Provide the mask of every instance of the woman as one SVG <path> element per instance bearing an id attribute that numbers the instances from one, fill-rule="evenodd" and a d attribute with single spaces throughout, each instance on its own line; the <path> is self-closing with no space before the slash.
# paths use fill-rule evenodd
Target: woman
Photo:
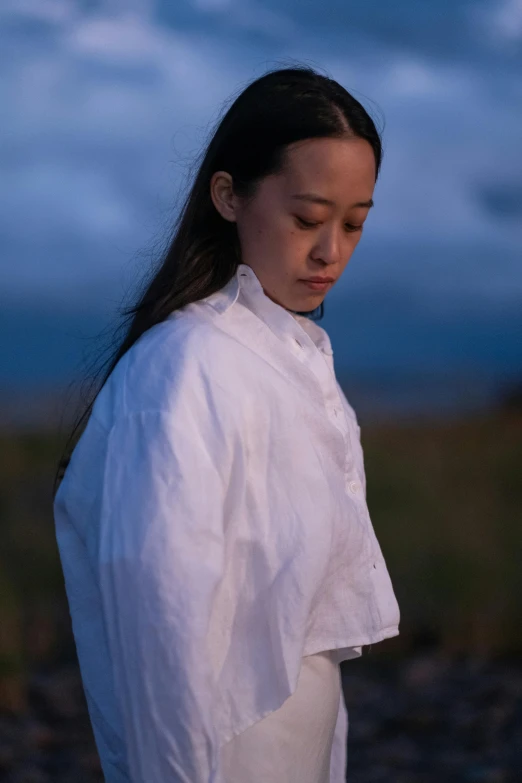
<path id="1" fill-rule="evenodd" d="M 56 531 L 87 703 L 107 783 L 341 783 L 345 776 L 348 717 L 341 689 L 339 662 L 361 655 L 361 647 L 398 634 L 399 610 L 366 504 L 363 459 L 356 416 L 336 380 L 329 336 L 312 318 L 342 274 L 358 242 L 370 207 L 381 160 L 380 138 L 368 113 L 342 86 L 307 67 L 276 70 L 251 83 L 227 110 L 208 145 L 162 265 L 134 309 L 129 329 L 106 374 L 98 395 L 83 417 L 83 429 L 55 497 Z"/>

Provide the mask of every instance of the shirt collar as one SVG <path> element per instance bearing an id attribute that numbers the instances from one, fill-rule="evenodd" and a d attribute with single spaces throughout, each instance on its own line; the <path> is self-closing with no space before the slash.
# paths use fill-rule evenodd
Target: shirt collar
<path id="1" fill-rule="evenodd" d="M 330 340 L 326 331 L 305 316 L 294 314 L 272 300 L 265 293 L 260 282 L 253 269 L 248 265 L 240 263 L 237 268 L 236 272 L 227 284 L 220 289 L 203 300 L 212 306 L 218 313 L 223 314 L 239 300 L 265 322 L 272 331 L 295 352 L 318 349 L 324 354 L 332 356 L 333 352 Z"/>

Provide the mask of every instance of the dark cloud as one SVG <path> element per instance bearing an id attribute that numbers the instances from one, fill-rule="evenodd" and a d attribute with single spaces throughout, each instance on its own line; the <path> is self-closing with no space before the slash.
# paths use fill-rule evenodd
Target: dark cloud
<path id="1" fill-rule="evenodd" d="M 486 47 L 473 20 L 485 3 L 455 2 L 340 3 L 253 1 L 239 0 L 195 0 L 191 3 L 151 2 L 129 3 L 134 15 L 107 3 L 52 2 L 25 0 L 23 13 L 14 2 L 0 11 L 0 103 L 8 108 L 0 128 L 0 235 L 4 259 L 11 259 L 2 274 L 2 285 L 9 289 L 44 290 L 62 296 L 67 286 L 85 288 L 89 279 L 116 279 L 125 261 L 164 232 L 174 217 L 176 191 L 222 104 L 241 85 L 279 60 L 294 58 L 316 62 L 370 104 L 378 104 L 386 120 L 384 166 L 367 235 L 376 237 L 376 255 L 367 254 L 352 281 L 370 289 L 386 279 L 429 302 L 431 296 L 465 296 L 467 280 L 473 297 L 492 291 L 499 302 L 522 286 L 522 270 L 511 262 L 520 240 L 516 220 L 498 221 L 498 214 L 517 216 L 520 191 L 495 184 L 507 181 L 519 146 L 516 129 L 520 126 L 522 110 L 515 97 L 520 81 L 507 71 L 501 73 L 474 56 Z M 499 284 L 489 254 L 479 250 L 498 247 L 509 265 L 501 280 L 509 280 L 508 288 Z M 426 256 L 425 248 L 436 247 L 442 236 L 447 245 Z"/>
<path id="2" fill-rule="evenodd" d="M 482 207 L 490 214 L 496 217 L 504 218 L 507 220 L 517 221 L 519 225 L 522 221 L 522 182 L 496 182 L 484 183 L 476 188 L 475 195 Z"/>
<path id="3" fill-rule="evenodd" d="M 420 2 L 416 0 L 365 0 L 356 4 L 342 0 L 265 0 L 257 4 L 243 0 L 215 2 L 190 0 L 174 4 L 167 0 L 161 0 L 156 6 L 157 19 L 176 28 L 218 30 L 220 34 L 229 35 L 234 28 L 241 28 L 246 34 L 263 33 L 267 39 L 281 37 L 281 33 L 307 35 L 312 29 L 317 37 L 325 37 L 340 47 L 344 44 L 346 51 L 361 51 L 375 46 L 402 51 L 407 54 L 442 60 L 447 64 L 448 60 L 474 62 L 477 67 L 487 67 L 494 63 L 503 63 L 508 67 L 520 60 L 521 42 L 519 15 L 511 0 L 436 0 L 432 2 Z M 279 18 L 282 31 L 278 31 L 275 21 Z M 502 38 L 509 39 L 510 45 L 502 45 Z M 274 22 L 270 24 L 270 13 Z"/>

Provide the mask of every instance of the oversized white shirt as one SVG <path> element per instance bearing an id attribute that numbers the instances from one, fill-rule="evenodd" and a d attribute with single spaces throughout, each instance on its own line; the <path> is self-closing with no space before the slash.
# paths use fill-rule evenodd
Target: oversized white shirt
<path id="1" fill-rule="evenodd" d="M 334 649 L 337 662 L 360 655 L 361 647 L 398 634 L 399 608 L 367 508 L 363 456 L 356 416 L 336 380 L 330 340 L 324 328 L 302 316 L 295 316 L 266 296 L 253 269 L 243 263 L 223 289 L 176 312 L 143 334 L 118 363 L 99 394 L 54 500 L 55 526 L 80 668 L 95 739 L 107 783 L 223 783 L 218 752 L 225 743 L 280 707 L 295 690 L 303 655 Z M 331 783 L 345 781 L 347 710 L 341 697 L 331 757 Z"/>

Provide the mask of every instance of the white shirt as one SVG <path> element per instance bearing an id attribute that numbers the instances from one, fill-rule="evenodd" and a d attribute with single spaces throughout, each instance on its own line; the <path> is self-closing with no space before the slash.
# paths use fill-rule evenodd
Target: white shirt
<path id="1" fill-rule="evenodd" d="M 223 289 L 176 312 L 143 334 L 118 363 L 99 394 L 54 500 L 55 525 L 81 673 L 106 783 L 230 783 L 222 778 L 220 747 L 280 707 L 295 691 L 303 656 L 333 649 L 337 662 L 360 655 L 361 647 L 398 634 L 399 608 L 367 508 L 364 467 L 358 422 L 336 379 L 331 344 L 326 331 L 305 317 L 293 315 L 266 296 L 253 270 L 243 263 Z M 331 783 L 344 781 L 347 711 L 341 697 L 331 756 Z"/>

